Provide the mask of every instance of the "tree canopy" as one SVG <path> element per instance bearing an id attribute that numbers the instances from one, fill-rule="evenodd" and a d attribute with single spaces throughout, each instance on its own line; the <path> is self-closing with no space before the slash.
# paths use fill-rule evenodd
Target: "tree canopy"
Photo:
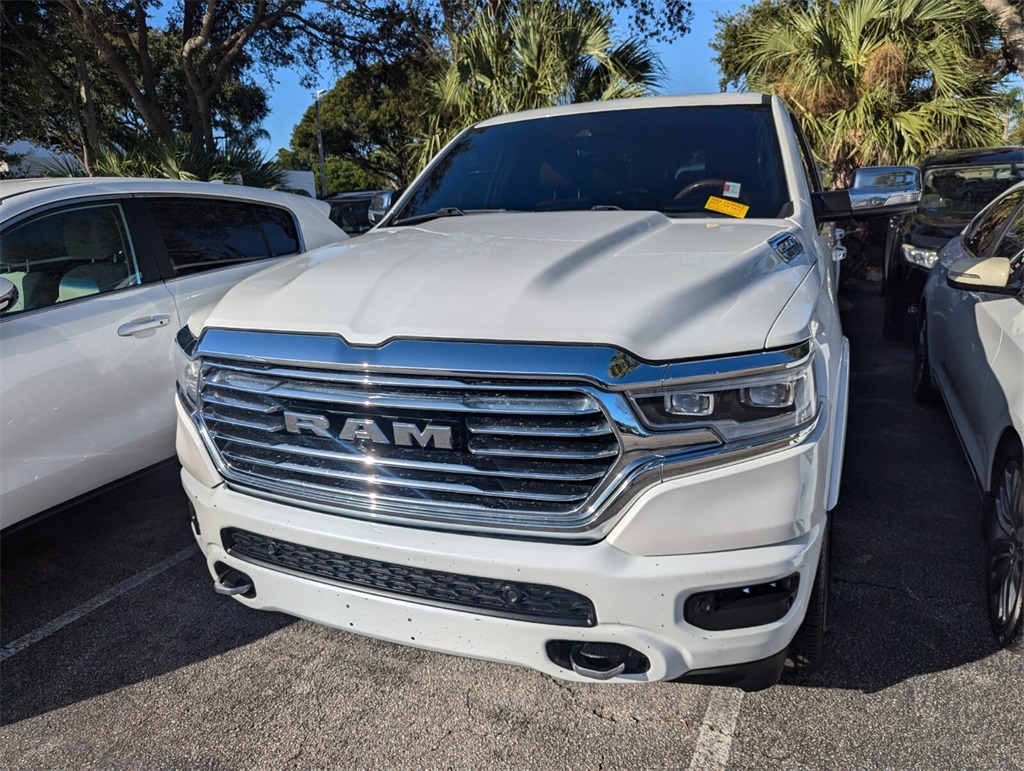
<path id="1" fill-rule="evenodd" d="M 0 29 L 4 42 L 0 90 L 5 106 L 2 139 L 26 138 L 75 153 L 91 168 L 101 143 L 123 144 L 143 135 L 171 145 L 181 133 L 212 151 L 219 141 L 253 139 L 267 113 L 267 93 L 262 83 L 271 83 L 276 68 L 287 67 L 304 72 L 310 84 L 319 63 L 326 58 L 340 66 L 377 59 L 416 44 L 417 30 L 430 27 L 430 20 L 413 5 L 394 0 L 259 0 L 177 0 L 165 14 L 159 0 L 47 0 L 0 4 Z"/>
<path id="2" fill-rule="evenodd" d="M 719 21 L 719 33 L 715 43 L 724 83 L 782 95 L 793 109 L 822 157 L 831 165 L 835 184 L 849 184 L 854 169 L 861 165 L 917 162 L 923 154 L 939 148 L 993 144 L 999 142 L 998 82 L 1001 60 L 992 19 L 976 0 L 766 0 Z"/>
<path id="3" fill-rule="evenodd" d="M 479 11 L 465 31 L 449 31 L 449 54 L 434 71 L 430 86 L 433 103 L 428 130 L 418 146 L 420 163 L 424 163 L 457 133 L 474 122 L 502 114 L 560 104 L 646 95 L 651 92 L 664 75 L 659 60 L 645 41 L 635 35 L 618 41 L 612 39 L 613 18 L 604 8 L 590 0 L 572 0 L 563 3 L 546 0 L 523 0 L 492 5 Z"/>
<path id="4" fill-rule="evenodd" d="M 375 180 L 369 187 L 402 186 L 408 183 L 417 170 L 413 139 L 426 131 L 428 112 L 430 108 L 428 73 L 432 65 L 429 52 L 419 52 L 395 61 L 382 61 L 354 68 L 343 76 L 320 100 L 321 120 L 325 156 L 348 163 L 363 172 L 362 176 L 332 175 L 328 168 L 328 188 L 333 191 L 354 188 L 334 186 L 345 184 L 344 180 Z M 310 107 L 293 130 L 289 160 L 306 168 L 316 167 L 317 142 L 314 105 Z"/>

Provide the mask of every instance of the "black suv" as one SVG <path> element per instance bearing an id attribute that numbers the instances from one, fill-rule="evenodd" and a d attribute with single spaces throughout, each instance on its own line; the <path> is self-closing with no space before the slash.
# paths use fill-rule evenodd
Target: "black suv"
<path id="1" fill-rule="evenodd" d="M 330 219 L 350 236 L 357 236 L 371 229 L 373 224 L 368 217 L 368 213 L 372 199 L 381 192 L 372 190 L 343 193 L 330 196 L 324 199 L 331 206 Z"/>
<path id="2" fill-rule="evenodd" d="M 946 152 L 929 157 L 922 165 L 923 196 L 914 214 L 891 220 L 886 239 L 883 294 L 885 298 L 884 337 L 889 340 L 912 340 L 916 333 L 920 297 L 928 272 L 938 259 L 938 251 L 964 228 L 975 215 L 1001 192 L 1024 178 L 1024 147 L 1001 147 Z"/>

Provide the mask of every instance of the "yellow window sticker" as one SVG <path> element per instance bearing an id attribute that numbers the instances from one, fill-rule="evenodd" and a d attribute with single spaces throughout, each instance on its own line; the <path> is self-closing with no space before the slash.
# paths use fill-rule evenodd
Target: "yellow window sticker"
<path id="1" fill-rule="evenodd" d="M 710 196 L 705 205 L 705 209 L 738 218 L 745 218 L 749 210 L 749 206 L 738 202 L 728 200 L 714 196 Z"/>

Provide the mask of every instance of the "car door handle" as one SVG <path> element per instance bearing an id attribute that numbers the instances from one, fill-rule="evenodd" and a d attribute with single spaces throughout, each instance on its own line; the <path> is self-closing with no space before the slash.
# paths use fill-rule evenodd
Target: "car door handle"
<path id="1" fill-rule="evenodd" d="M 117 329 L 117 334 L 123 337 L 132 336 L 145 331 L 152 330 L 169 325 L 170 319 L 170 315 L 156 315 L 149 318 L 130 322 L 122 325 Z"/>

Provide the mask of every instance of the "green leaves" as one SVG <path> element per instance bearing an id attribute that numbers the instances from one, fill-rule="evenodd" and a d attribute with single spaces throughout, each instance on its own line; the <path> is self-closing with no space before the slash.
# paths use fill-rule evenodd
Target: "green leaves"
<path id="1" fill-rule="evenodd" d="M 1000 122 L 996 109 L 996 61 L 991 20 L 976 0 L 811 0 L 804 5 L 766 0 L 746 12 L 723 19 L 716 43 L 720 61 L 730 63 L 733 81 L 741 79 L 749 88 L 783 96 L 792 106 L 819 153 L 833 168 L 833 182 L 841 186 L 848 184 L 857 165 L 919 162 L 921 156 L 940 148 L 996 144 Z"/>
<path id="2" fill-rule="evenodd" d="M 126 148 L 113 145 L 103 145 L 98 153 L 93 174 L 97 176 L 162 178 L 195 181 L 221 180 L 255 187 L 270 188 L 279 187 L 283 182 L 283 169 L 265 158 L 261 152 L 250 145 L 227 145 L 224 149 L 208 150 L 202 142 L 186 138 L 180 138 L 170 144 L 154 139 L 137 142 Z"/>
<path id="3" fill-rule="evenodd" d="M 514 3 L 486 5 L 463 31 L 449 33 L 450 59 L 436 70 L 430 86 L 435 103 L 429 130 L 418 147 L 420 163 L 425 164 L 443 145 L 465 127 L 495 115 L 576 102 L 639 96 L 650 93 L 662 80 L 663 72 L 657 56 L 643 40 L 633 37 L 617 42 L 612 38 L 613 21 L 609 13 L 590 0 L 523 0 Z"/>

